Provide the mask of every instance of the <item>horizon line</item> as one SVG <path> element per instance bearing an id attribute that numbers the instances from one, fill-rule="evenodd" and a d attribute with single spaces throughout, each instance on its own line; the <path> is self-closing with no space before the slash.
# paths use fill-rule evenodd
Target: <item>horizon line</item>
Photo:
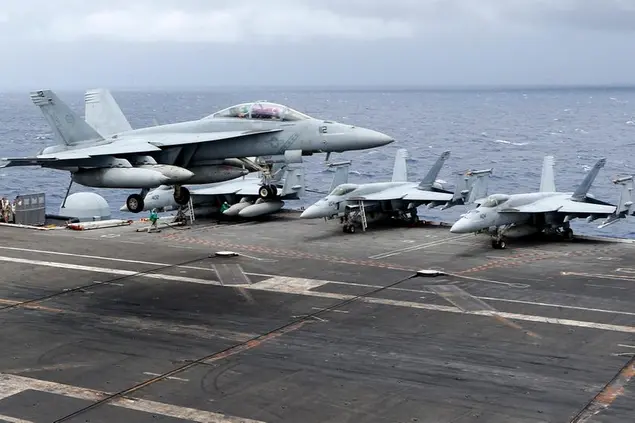
<path id="1" fill-rule="evenodd" d="M 635 89 L 635 82 L 631 83 L 597 84 L 505 84 L 435 85 L 411 84 L 330 84 L 317 85 L 313 84 L 283 85 L 194 85 L 190 86 L 168 85 L 142 85 L 132 86 L 124 85 L 102 86 L 95 84 L 81 88 L 77 86 L 67 86 L 30 88 L 22 87 L 0 87 L 0 93 L 21 93 L 33 91 L 39 89 L 48 89 L 69 92 L 85 91 L 89 89 L 103 88 L 113 91 L 155 92 L 190 91 L 247 90 L 294 90 L 303 91 L 307 90 L 322 91 L 360 91 L 467 91 L 519 91 L 591 89 Z"/>

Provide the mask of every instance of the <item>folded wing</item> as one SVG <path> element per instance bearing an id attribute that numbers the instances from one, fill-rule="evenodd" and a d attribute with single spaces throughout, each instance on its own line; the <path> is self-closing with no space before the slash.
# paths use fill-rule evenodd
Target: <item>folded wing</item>
<path id="1" fill-rule="evenodd" d="M 423 190 L 417 188 L 403 187 L 393 187 L 379 192 L 361 196 L 357 196 L 350 199 L 354 201 L 377 201 L 402 200 L 423 202 L 446 201 L 450 201 L 453 196 L 452 194 Z"/>
<path id="2" fill-rule="evenodd" d="M 586 202 L 573 201 L 569 199 L 560 199 L 546 198 L 533 203 L 512 208 L 504 209 L 500 210 L 501 213 L 540 213 L 555 212 L 573 215 L 587 215 L 591 214 L 598 215 L 608 215 L 612 213 L 616 210 L 615 206 L 590 203 Z"/>

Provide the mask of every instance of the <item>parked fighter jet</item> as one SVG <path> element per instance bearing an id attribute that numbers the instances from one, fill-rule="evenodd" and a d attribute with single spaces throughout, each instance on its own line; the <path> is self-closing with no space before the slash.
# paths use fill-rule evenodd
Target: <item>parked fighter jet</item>
<path id="1" fill-rule="evenodd" d="M 283 200 L 298 199 L 304 194 L 304 173 L 301 164 L 293 164 L 285 165 L 275 164 L 272 168 L 273 173 L 270 185 L 276 189 L 276 198 L 268 199 L 259 198 L 259 190 L 262 184 L 262 175 L 253 173 L 246 176 L 196 189 L 191 189 L 191 195 L 192 205 L 196 213 L 220 212 L 221 205 L 226 202 L 230 205 L 230 209 L 223 211 L 224 215 L 238 215 L 242 217 L 254 217 L 279 211 L 284 205 Z M 177 209 L 179 205 L 175 202 L 172 193 L 172 187 L 163 185 L 148 192 L 144 199 L 144 211 L 155 209 L 162 211 Z M 125 203 L 119 210 L 123 211 L 130 211 Z"/>
<path id="2" fill-rule="evenodd" d="M 492 169 L 470 172 L 469 176 L 477 177 L 469 182 L 469 177 L 457 185 L 454 192 L 445 189 L 442 182 L 436 179 L 444 163 L 451 154 L 447 151 L 442 154 L 420 183 L 407 181 L 406 149 L 399 149 L 394 164 L 392 181 L 366 184 L 353 184 L 345 183 L 338 186 L 328 195 L 305 210 L 300 217 L 305 219 L 320 218 L 331 219 L 339 216 L 344 232 L 353 233 L 358 224 L 364 231 L 367 227 L 368 218 L 375 220 L 390 218 L 397 218 L 412 222 L 418 222 L 417 207 L 424 204 L 431 208 L 442 205 L 444 209 L 459 204 L 465 204 L 486 194 L 487 182 L 483 177 L 491 175 Z"/>
<path id="3" fill-rule="evenodd" d="M 229 216 L 254 217 L 277 212 L 284 206 L 283 200 L 295 200 L 304 195 L 305 185 L 303 168 L 298 164 L 282 165 L 277 164 L 273 166 L 274 172 L 271 183 L 277 188 L 277 199 L 266 200 L 259 197 L 258 192 L 261 182 L 261 175 L 251 174 L 247 176 L 233 180 L 198 189 L 191 190 L 192 202 L 195 214 L 204 214 L 220 212 L 221 203 L 226 202 L 231 206 L 222 213 Z M 169 186 L 163 186 L 148 192 L 144 200 L 145 211 L 155 209 L 159 211 L 170 211 L 180 207 L 174 200 Z M 347 180 L 349 162 L 329 163 L 329 167 L 336 167 L 331 189 Z M 129 211 L 124 203 L 119 211 Z"/>
<path id="4" fill-rule="evenodd" d="M 266 177 L 258 192 L 261 197 L 270 198 L 276 196 L 276 190 L 269 183 L 272 163 L 300 163 L 304 155 L 366 149 L 385 145 L 395 141 L 390 136 L 365 128 L 314 118 L 282 105 L 261 101 L 235 105 L 198 120 L 134 129 L 119 116 L 114 123 L 102 124 L 99 131 L 80 118 L 50 90 L 31 92 L 31 100 L 38 106 L 53 130 L 59 144 L 44 148 L 36 157 L 6 158 L 7 163 L 2 166 L 36 166 L 71 171 L 71 181 L 87 186 L 105 188 L 142 188 L 142 193 L 130 195 L 126 201 L 129 210 L 138 212 L 144 209 L 143 200 L 146 190 L 163 185 L 174 185 L 174 200 L 181 205 L 188 204 L 190 193 L 182 184 L 204 184 L 220 180 L 218 166 L 228 159 L 236 159 L 264 172 Z M 228 173 L 221 180 L 229 180 L 246 173 L 246 169 L 238 168 Z M 249 163 L 248 156 L 260 156 L 260 163 Z"/>
<path id="5" fill-rule="evenodd" d="M 542 232 L 557 234 L 572 240 L 573 232 L 569 222 L 575 218 L 586 217 L 588 222 L 601 218 L 613 219 L 622 212 L 614 205 L 596 199 L 588 192 L 598 173 L 607 161 L 603 158 L 597 162 L 574 192 L 556 192 L 553 169 L 554 161 L 552 155 L 544 158 L 539 192 L 516 194 L 495 194 L 475 202 L 478 206 L 464 214 L 449 230 L 453 233 L 466 233 L 488 231 L 492 236 L 492 247 L 498 249 L 506 248 L 506 239 L 520 237 Z M 628 208 L 632 204 L 624 204 L 619 205 Z"/>

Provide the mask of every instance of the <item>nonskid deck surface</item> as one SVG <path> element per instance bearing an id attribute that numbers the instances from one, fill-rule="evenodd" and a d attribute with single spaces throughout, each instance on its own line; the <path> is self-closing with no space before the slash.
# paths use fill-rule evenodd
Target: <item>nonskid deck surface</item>
<path id="1" fill-rule="evenodd" d="M 492 250 L 487 237 L 450 234 L 447 228 L 433 226 L 372 228 L 367 233 L 344 234 L 335 222 L 301 221 L 290 215 L 265 222 L 235 224 L 197 221 L 191 229 L 169 228 L 151 234 L 136 232 L 137 226 L 79 232 L 64 230 L 42 232 L 1 227 L 0 340 L 0 422 L 115 422 L 350 422 L 626 422 L 633 416 L 635 333 L 635 247 L 627 243 L 591 242 L 513 242 L 504 250 Z M 442 276 L 416 276 L 419 269 L 443 270 Z M 220 251 L 234 251 L 238 256 L 214 255 Z"/>

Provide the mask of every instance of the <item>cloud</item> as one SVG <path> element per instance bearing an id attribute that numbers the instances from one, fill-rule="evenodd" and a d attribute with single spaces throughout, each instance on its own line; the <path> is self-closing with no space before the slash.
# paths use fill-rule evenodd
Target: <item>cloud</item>
<path id="1" fill-rule="evenodd" d="M 557 30 L 593 30 L 610 32 L 635 30 L 635 1 L 631 0 L 347 0 L 279 0 L 234 2 L 226 0 L 58 0 L 54 1 L 34 0 L 24 1 L 0 0 L 0 36 L 5 35 L 7 40 L 31 39 L 53 41 L 102 40 L 128 42 L 177 42 L 231 44 L 235 43 L 256 44 L 263 42 L 284 44 L 323 39 L 364 40 L 422 38 L 434 43 L 437 35 L 465 36 L 468 40 L 471 34 L 543 32 Z"/>
<path id="2" fill-rule="evenodd" d="M 117 7 L 97 7 L 78 16 L 74 14 L 58 15 L 38 30 L 36 35 L 41 39 L 65 41 L 88 39 L 103 39 L 138 42 L 155 42 L 160 41 L 183 42 L 230 43 L 239 42 L 257 44 L 263 41 L 283 43 L 296 42 L 308 39 L 323 38 L 361 39 L 370 40 L 374 39 L 411 37 L 415 32 L 408 22 L 374 16 L 360 16 L 339 14 L 336 10 L 314 7 L 297 0 L 270 0 L 264 3 L 250 2 L 237 6 L 229 5 L 200 4 L 186 8 L 182 5 L 137 0 L 126 5 L 122 4 Z"/>

